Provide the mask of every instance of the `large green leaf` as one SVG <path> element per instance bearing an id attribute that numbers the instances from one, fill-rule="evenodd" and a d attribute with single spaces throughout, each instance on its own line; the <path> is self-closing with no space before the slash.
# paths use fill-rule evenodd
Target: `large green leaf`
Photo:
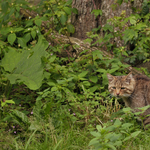
<path id="1" fill-rule="evenodd" d="M 10 49 L 8 53 L 6 53 L 4 59 L 3 57 L 1 65 L 5 68 L 4 69 L 9 72 L 11 72 L 5 76 L 10 80 L 11 84 L 15 84 L 17 82 L 21 82 L 25 84 L 29 88 L 33 90 L 35 90 L 39 88 L 41 86 L 43 77 L 43 68 L 42 64 L 41 59 L 42 56 L 46 56 L 46 51 L 44 50 L 48 47 L 48 43 L 41 35 L 37 44 L 32 50 L 28 51 L 27 50 L 22 52 L 23 53 L 19 53 L 14 49 Z"/>

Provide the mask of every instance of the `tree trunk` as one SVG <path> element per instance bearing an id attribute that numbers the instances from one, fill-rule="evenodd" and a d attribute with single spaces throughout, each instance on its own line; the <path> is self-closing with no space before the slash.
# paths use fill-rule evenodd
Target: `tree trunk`
<path id="1" fill-rule="evenodd" d="M 72 14 L 71 20 L 72 24 L 75 26 L 75 33 L 71 36 L 81 39 L 85 39 L 87 38 L 86 33 L 87 32 L 89 32 L 94 28 L 98 27 L 98 21 L 95 17 L 94 14 L 91 14 L 92 10 L 95 9 L 99 9 L 100 7 L 100 2 L 102 1 L 96 0 L 73 0 L 72 6 L 73 8 L 77 8 L 78 10 L 78 15 Z"/>
<path id="2" fill-rule="evenodd" d="M 90 32 L 93 28 L 97 28 L 99 26 L 103 27 L 106 23 L 108 19 L 112 18 L 115 16 L 120 16 L 123 10 L 124 11 L 126 12 L 126 17 L 130 16 L 131 13 L 133 13 L 132 7 L 141 8 L 141 2 L 142 1 L 138 0 L 132 2 L 128 1 L 127 3 L 123 2 L 121 5 L 117 4 L 114 0 L 73 0 L 72 7 L 75 7 L 78 11 L 78 15 L 74 14 L 72 14 L 71 22 L 75 27 L 75 32 L 72 36 L 83 40 L 87 38 L 86 33 L 86 32 Z M 102 15 L 96 18 L 95 18 L 94 14 L 91 14 L 92 10 L 94 10 L 95 9 L 101 9 L 102 11 Z M 122 40 L 115 38 L 117 39 L 112 39 L 112 41 L 115 41 L 117 46 L 118 47 L 123 46 L 123 41 L 120 41 Z M 100 36 L 103 37 L 104 32 L 100 32 Z M 118 30 L 117 28 L 113 30 Z"/>

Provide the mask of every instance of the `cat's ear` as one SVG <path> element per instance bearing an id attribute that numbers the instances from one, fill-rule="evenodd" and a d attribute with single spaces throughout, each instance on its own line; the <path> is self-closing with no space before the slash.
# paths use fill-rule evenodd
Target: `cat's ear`
<path id="1" fill-rule="evenodd" d="M 110 82 L 115 79 L 115 77 L 108 73 L 107 72 L 108 81 Z"/>
<path id="2" fill-rule="evenodd" d="M 133 77 L 133 75 L 131 71 L 126 77 L 125 75 L 125 80 L 128 82 L 130 82 Z"/>

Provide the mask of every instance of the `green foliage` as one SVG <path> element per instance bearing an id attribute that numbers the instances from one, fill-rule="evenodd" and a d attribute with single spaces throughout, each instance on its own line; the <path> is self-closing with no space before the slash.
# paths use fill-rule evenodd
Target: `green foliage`
<path id="1" fill-rule="evenodd" d="M 125 18 L 125 12 L 122 12 L 121 16 L 110 19 L 104 27 L 100 27 L 93 29 L 93 33 L 88 33 L 89 38 L 84 41 L 91 43 L 91 46 L 101 43 L 100 48 L 106 47 L 108 51 L 113 51 L 115 58 L 110 59 L 98 50 L 90 52 L 86 50 L 81 53 L 79 58 L 64 58 L 59 56 L 61 49 L 67 50 L 69 44 L 64 45 L 60 44 L 56 45 L 47 41 L 45 37 L 55 30 L 62 34 L 68 35 L 75 32 L 75 28 L 69 21 L 72 13 L 78 14 L 77 9 L 71 7 L 72 0 L 58 0 L 42 1 L 35 7 L 23 0 L 7 0 L 1 2 L 0 25 L 0 104 L 0 124 L 1 128 L 0 135 L 1 142 L 0 145 L 3 149 L 53 149 L 91 149 L 95 146 L 99 146 L 103 149 L 114 149 L 119 148 L 123 149 L 130 140 L 137 142 L 140 137 L 145 138 L 144 132 L 140 128 L 132 119 L 125 114 L 121 116 L 124 120 L 124 122 L 114 118 L 116 120 L 114 124 L 110 124 L 109 121 L 113 113 L 120 110 L 120 105 L 117 99 L 110 98 L 107 88 L 108 86 L 108 80 L 106 74 L 109 73 L 116 75 L 127 74 L 126 68 L 130 65 L 125 65 L 120 61 L 125 60 L 135 64 L 135 60 L 149 60 L 149 38 L 149 15 L 147 12 L 147 6 L 149 9 L 149 2 L 144 1 L 141 12 L 137 14 Z M 31 11 L 35 11 L 38 15 L 33 18 L 26 18 L 20 15 L 21 8 Z M 113 43 L 109 42 L 116 37 L 122 38 L 125 44 L 123 47 L 118 47 Z M 129 43 L 137 45 L 134 50 L 127 50 L 125 46 Z M 46 21 L 49 32 L 45 33 L 42 27 L 43 21 Z M 102 14 L 102 10 L 93 10 L 92 13 L 97 17 Z M 105 34 L 103 38 L 96 33 L 102 30 Z M 92 137 L 89 134 L 89 130 L 95 138 L 90 143 L 90 147 L 88 144 Z M 129 109 L 123 109 L 123 111 L 133 117 L 130 113 Z M 115 27 L 121 29 L 115 33 Z M 98 132 L 93 132 L 96 125 Z M 103 125 L 102 122 L 106 122 L 102 128 L 99 124 Z M 121 5 L 123 1 L 116 1 Z M 143 111 L 148 108 L 140 108 Z M 130 22 L 129 26 L 126 25 Z"/>
<path id="2" fill-rule="evenodd" d="M 123 110 L 119 112 L 113 114 L 111 118 L 111 123 L 107 122 L 104 126 L 98 125 L 96 126 L 97 130 L 98 131 L 92 131 L 91 133 L 94 137 L 89 143 L 90 147 L 92 145 L 94 146 L 96 150 L 105 149 L 114 149 L 114 150 L 118 149 L 122 149 L 123 147 L 127 147 L 128 143 L 130 143 L 129 146 L 133 143 L 136 142 L 141 139 L 141 137 L 144 133 L 144 131 L 137 126 L 143 126 L 143 120 L 144 120 L 146 116 L 144 118 L 142 115 L 150 106 L 144 106 L 146 107 L 138 108 L 141 111 L 135 112 L 133 114 L 133 110 L 130 108 L 123 108 Z M 136 119 L 138 119 L 142 120 L 141 124 L 137 124 Z M 144 125 L 143 128 L 145 128 Z M 145 131 L 148 132 L 148 131 L 149 130 Z M 148 114 L 147 116 L 149 116 Z M 117 115 L 117 119 L 116 117 Z"/>
<path id="3" fill-rule="evenodd" d="M 47 11 L 42 15 L 48 19 L 46 20 L 53 20 L 54 29 L 58 31 L 60 32 L 58 33 L 61 33 L 66 34 L 66 30 L 69 33 L 74 33 L 75 31 L 75 29 L 73 25 L 69 23 L 68 22 L 69 19 L 72 13 L 78 14 L 78 12 L 76 8 L 70 8 L 70 6 L 72 2 L 72 0 L 64 1 L 61 0 L 57 1 L 51 0 L 53 1 L 44 2 L 45 7 Z"/>
<path id="4" fill-rule="evenodd" d="M 94 13 L 95 17 L 100 16 L 98 15 L 102 15 L 102 10 L 94 10 L 90 13 Z"/>
<path id="5" fill-rule="evenodd" d="M 96 150 L 105 149 L 111 149 L 115 150 L 119 148 L 123 149 L 122 148 L 125 146 L 123 145 L 135 138 L 140 138 L 140 133 L 141 135 L 142 131 L 134 131 L 133 129 L 133 125 L 135 124 L 129 123 L 123 123 L 118 119 L 117 118 L 113 124 L 107 127 L 106 126 L 102 127 L 99 125 L 96 126 L 98 132 L 94 131 L 90 133 L 96 138 L 94 138 L 90 141 L 89 145 L 93 145 L 94 146 Z"/>
<path id="6" fill-rule="evenodd" d="M 150 45 L 149 44 L 149 30 L 150 24 L 148 20 L 150 15 L 149 14 L 150 2 L 146 1 L 145 0 L 142 4 L 142 9 L 140 10 L 136 8 L 133 8 L 136 13 L 132 14 L 128 17 L 126 17 L 126 11 L 122 11 L 122 12 L 119 17 L 115 16 L 113 17 L 115 18 L 110 18 L 104 26 L 104 27 L 93 29 L 94 34 L 89 33 L 89 41 L 94 41 L 92 40 L 93 38 L 95 42 L 91 45 L 99 44 L 101 48 L 104 48 L 112 52 L 112 50 L 116 58 L 118 58 L 118 57 L 122 60 L 134 65 L 145 60 L 145 59 L 149 59 L 150 55 L 149 54 Z M 92 14 L 93 13 L 94 13 L 96 17 L 102 14 L 101 10 L 93 10 Z M 120 40 L 124 45 L 123 47 L 119 47 L 116 40 L 115 42 L 114 39 Z M 100 29 L 100 32 L 105 32 L 104 37 L 99 37 L 99 35 L 95 33 L 99 31 Z M 116 2 L 120 4 L 120 5 L 124 2 L 129 2 L 127 1 L 119 0 Z"/>
<path id="7" fill-rule="evenodd" d="M 4 67 L 5 71 L 6 71 L 10 72 L 6 74 L 6 76 L 10 81 L 11 84 L 15 84 L 16 82 L 23 83 L 29 87 L 30 89 L 35 90 L 41 87 L 43 76 L 43 66 L 41 61 L 41 57 L 47 56 L 46 55 L 45 49 L 48 47 L 48 43 L 41 35 L 39 38 L 39 41 L 35 47 L 31 50 L 30 51 L 24 50 L 22 52 L 18 52 L 14 49 L 9 49 L 8 53 L 6 53 L 4 58 L 2 60 L 1 66 Z"/>
<path id="8" fill-rule="evenodd" d="M 12 100 L 6 100 L 5 102 L 1 101 L 1 107 L 3 107 L 7 104 L 14 104 L 16 103 Z"/>

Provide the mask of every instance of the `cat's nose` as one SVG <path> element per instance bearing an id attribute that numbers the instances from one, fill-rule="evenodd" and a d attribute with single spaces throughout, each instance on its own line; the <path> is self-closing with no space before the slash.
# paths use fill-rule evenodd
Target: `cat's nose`
<path id="1" fill-rule="evenodd" d="M 117 96 L 119 96 L 119 93 L 116 93 Z"/>

